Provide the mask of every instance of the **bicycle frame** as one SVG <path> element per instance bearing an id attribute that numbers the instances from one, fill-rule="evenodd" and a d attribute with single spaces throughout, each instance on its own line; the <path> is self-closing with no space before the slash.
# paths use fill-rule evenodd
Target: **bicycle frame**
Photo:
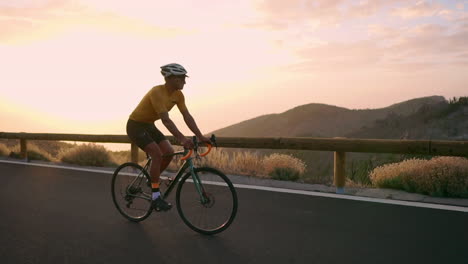
<path id="1" fill-rule="evenodd" d="M 193 157 L 189 157 L 183 164 L 179 169 L 176 175 L 171 181 L 167 189 L 164 193 L 162 192 L 161 191 L 164 200 L 165 199 L 169 196 L 172 191 L 184 174 L 187 169 L 190 168 L 190 172 L 192 176 L 193 181 L 195 185 L 195 187 L 201 198 L 201 201 L 204 202 L 206 198 L 203 194 L 203 188 L 201 184 L 201 181 L 197 175 L 195 174 L 194 170 Z M 151 157 L 149 157 L 147 162 L 145 166 L 143 167 L 148 173 L 149 171 L 149 167 L 151 163 Z M 179 152 L 175 153 L 169 155 L 171 156 L 182 155 L 187 154 L 184 152 Z M 135 182 L 137 181 L 135 180 L 131 185 Z"/>

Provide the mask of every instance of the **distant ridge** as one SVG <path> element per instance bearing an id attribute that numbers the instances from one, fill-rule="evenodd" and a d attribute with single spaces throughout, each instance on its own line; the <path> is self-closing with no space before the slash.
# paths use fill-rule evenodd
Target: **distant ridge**
<path id="1" fill-rule="evenodd" d="M 417 113 L 422 106 L 444 104 L 449 104 L 443 96 L 431 96 L 427 97 L 418 98 L 394 104 L 384 108 L 374 109 L 365 109 L 353 110 L 341 107 L 331 105 L 314 103 L 298 106 L 282 113 L 264 115 L 229 126 L 212 132 L 218 136 L 227 137 L 340 137 L 355 133 L 366 127 L 372 127 L 377 120 L 385 119 L 388 115 L 393 115 L 405 117 Z"/>

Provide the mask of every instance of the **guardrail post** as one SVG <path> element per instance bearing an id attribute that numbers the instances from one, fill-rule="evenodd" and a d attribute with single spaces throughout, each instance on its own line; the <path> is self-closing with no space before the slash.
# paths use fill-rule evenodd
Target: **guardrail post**
<path id="1" fill-rule="evenodd" d="M 344 188 L 346 180 L 345 171 L 345 152 L 334 152 L 334 183 L 336 187 L 336 193 L 341 194 L 345 193 L 344 192 Z"/>
<path id="2" fill-rule="evenodd" d="M 20 147 L 21 157 L 27 161 L 28 159 L 27 147 L 27 143 L 26 139 L 20 139 Z"/>
<path id="3" fill-rule="evenodd" d="M 135 163 L 138 163 L 138 146 L 136 144 L 132 143 L 131 144 L 131 161 Z"/>

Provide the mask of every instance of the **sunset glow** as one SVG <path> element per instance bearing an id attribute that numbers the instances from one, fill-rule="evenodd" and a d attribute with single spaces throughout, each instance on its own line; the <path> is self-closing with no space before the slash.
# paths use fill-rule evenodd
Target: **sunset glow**
<path id="1" fill-rule="evenodd" d="M 441 95 L 447 98 L 468 95 L 468 1 L 391 0 L 305 0 L 173 1 L 143 0 L 138 3 L 120 0 L 17 0 L 0 2 L 0 131 L 13 132 L 124 134 L 126 120 L 145 93 L 153 86 L 164 82 L 158 66 L 174 62 L 182 64 L 190 72 L 184 92 L 189 110 L 204 133 L 261 115 L 282 112 L 302 104 L 321 103 L 351 108 L 379 108 L 417 97 Z M 183 133 L 190 134 L 176 109 L 169 114 Z M 155 124 L 168 134 L 159 121 Z"/>

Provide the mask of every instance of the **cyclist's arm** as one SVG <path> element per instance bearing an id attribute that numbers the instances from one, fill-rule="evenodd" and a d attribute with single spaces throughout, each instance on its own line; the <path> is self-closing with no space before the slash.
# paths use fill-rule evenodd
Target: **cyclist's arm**
<path id="1" fill-rule="evenodd" d="M 202 138 L 203 136 L 198 127 L 194 119 L 187 109 L 181 111 L 182 114 L 185 122 L 186 124 L 189 128 L 198 138 Z"/>
<path id="2" fill-rule="evenodd" d="M 162 112 L 164 113 L 159 113 L 161 120 L 164 125 L 169 131 L 179 142 L 183 142 L 183 139 L 185 139 L 185 137 L 178 129 L 175 125 L 173 121 L 169 118 L 169 116 L 168 112 Z"/>

